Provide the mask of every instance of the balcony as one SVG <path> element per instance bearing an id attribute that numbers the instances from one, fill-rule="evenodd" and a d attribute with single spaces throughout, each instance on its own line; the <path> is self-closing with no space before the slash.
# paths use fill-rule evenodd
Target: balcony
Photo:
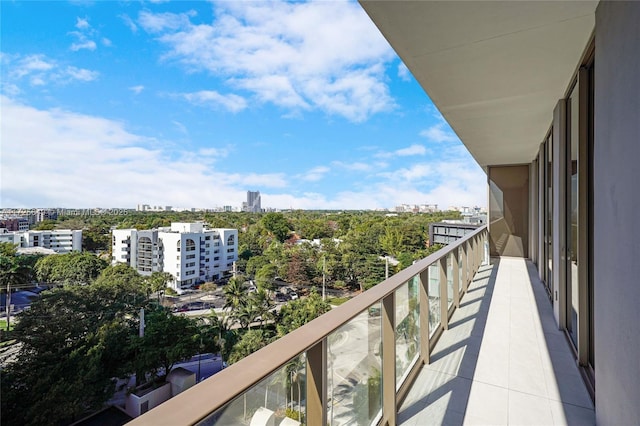
<path id="1" fill-rule="evenodd" d="M 375 287 L 188 390 L 135 420 L 130 424 L 221 425 L 255 424 L 260 416 L 269 424 L 296 425 L 296 421 L 284 417 L 286 408 L 291 418 L 302 412 L 303 423 L 311 425 L 378 424 L 593 424 L 595 419 L 593 407 L 564 335 L 555 324 L 549 301 L 532 264 L 522 259 L 502 258 L 489 264 L 486 253 L 487 229 L 482 227 L 386 280 Z"/>

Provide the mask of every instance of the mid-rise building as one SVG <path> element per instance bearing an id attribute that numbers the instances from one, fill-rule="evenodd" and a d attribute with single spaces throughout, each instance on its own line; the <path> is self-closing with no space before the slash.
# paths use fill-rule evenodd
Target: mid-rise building
<path id="1" fill-rule="evenodd" d="M 231 270 L 237 258 L 238 230 L 234 229 L 209 229 L 202 223 L 172 223 L 170 227 L 147 230 L 127 229 L 112 231 L 112 264 L 125 263 L 136 269 L 141 275 L 150 275 L 154 272 L 166 272 L 172 275 L 173 281 L 168 284 L 178 292 L 195 284 L 220 278 L 224 272 Z"/>
<path id="2" fill-rule="evenodd" d="M 28 248 L 41 247 L 46 249 L 50 249 L 61 254 L 82 250 L 82 230 L 32 230 L 26 231 L 8 232 L 0 233 L 0 242 L 10 242 L 21 248 Z"/>
<path id="3" fill-rule="evenodd" d="M 41 222 L 45 220 L 57 220 L 58 216 L 58 212 L 54 209 L 38 209 L 35 213 L 35 221 L 37 222 Z"/>
<path id="4" fill-rule="evenodd" d="M 6 217 L 4 218 L 0 218 L 0 227 L 8 230 L 9 231 L 27 231 L 29 228 L 29 219 L 22 217 Z"/>

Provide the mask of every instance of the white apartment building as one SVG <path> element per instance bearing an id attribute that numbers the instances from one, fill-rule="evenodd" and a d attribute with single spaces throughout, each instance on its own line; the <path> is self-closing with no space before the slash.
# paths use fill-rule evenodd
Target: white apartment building
<path id="1" fill-rule="evenodd" d="M 82 250 L 82 230 L 33 230 L 29 231 L 20 231 L 0 233 L 0 242 L 10 242 L 21 248 L 27 248 L 40 247 L 52 250 L 61 254 Z"/>
<path id="2" fill-rule="evenodd" d="M 203 223 L 172 223 L 170 227 L 147 230 L 126 229 L 112 231 L 112 264 L 125 263 L 136 269 L 141 275 L 149 275 L 153 272 L 166 272 L 172 275 L 174 281 L 168 284 L 178 292 L 195 284 L 220 278 L 224 272 L 232 269 L 237 257 L 238 233 L 237 229 L 207 229 Z"/>

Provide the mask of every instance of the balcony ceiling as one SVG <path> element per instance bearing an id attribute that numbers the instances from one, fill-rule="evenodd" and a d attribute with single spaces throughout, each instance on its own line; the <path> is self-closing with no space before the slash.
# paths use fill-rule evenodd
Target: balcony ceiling
<path id="1" fill-rule="evenodd" d="M 361 0 L 362 6 L 404 62 L 479 164 L 484 167 L 488 165 L 528 163 L 534 159 L 539 146 L 551 124 L 553 108 L 558 100 L 563 97 L 594 28 L 594 13 L 598 2 L 590 1 L 395 1 Z"/>

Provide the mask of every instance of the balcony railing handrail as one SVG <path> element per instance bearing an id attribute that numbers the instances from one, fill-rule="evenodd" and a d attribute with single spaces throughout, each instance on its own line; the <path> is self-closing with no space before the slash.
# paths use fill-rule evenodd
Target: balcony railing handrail
<path id="1" fill-rule="evenodd" d="M 427 269 L 431 265 L 453 252 L 487 229 L 485 224 L 454 243 L 449 244 L 385 280 L 368 290 L 273 342 L 167 401 L 144 415 L 133 420 L 129 425 L 163 424 L 194 424 L 202 420 L 251 388 L 286 364 L 318 343 L 376 303 L 388 296 L 408 281 Z"/>

